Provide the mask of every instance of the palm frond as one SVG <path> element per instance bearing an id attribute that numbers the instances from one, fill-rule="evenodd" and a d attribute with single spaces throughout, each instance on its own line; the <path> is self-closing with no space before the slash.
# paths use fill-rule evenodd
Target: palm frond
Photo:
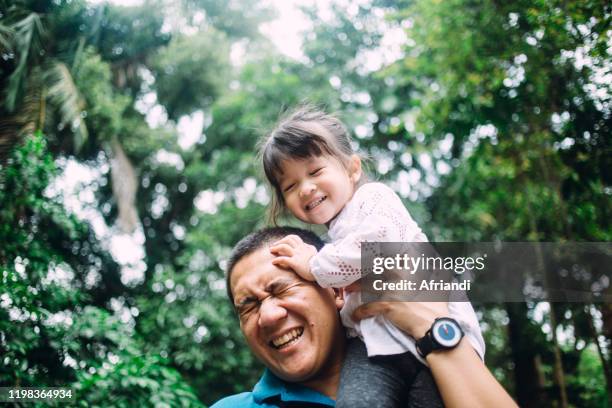
<path id="1" fill-rule="evenodd" d="M 30 55 L 37 55 L 40 48 L 40 38 L 43 34 L 44 30 L 40 17 L 37 13 L 31 13 L 14 24 L 11 28 L 14 32 L 14 44 L 17 51 L 18 49 L 18 61 L 17 66 L 9 78 L 5 98 L 5 107 L 8 112 L 14 112 L 20 92 L 24 88 L 23 84 L 27 73 L 28 62 Z"/>
<path id="2" fill-rule="evenodd" d="M 48 87 L 48 95 L 50 102 L 56 106 L 60 112 L 62 125 L 70 125 L 75 137 L 74 144 L 77 152 L 87 139 L 88 133 L 82 114 L 85 107 L 85 102 L 79 91 L 67 66 L 61 62 L 54 62 L 46 72 L 45 82 Z"/>
<path id="3" fill-rule="evenodd" d="M 5 53 L 9 52 L 13 50 L 13 43 L 14 39 L 15 31 L 12 27 L 4 25 L 5 24 L 0 23 L 0 53 Z"/>
<path id="4" fill-rule="evenodd" d="M 10 115 L 0 117 L 0 163 L 3 163 L 17 144 L 22 140 L 23 136 L 32 133 L 43 126 L 42 121 L 42 112 L 44 103 L 40 83 L 31 82 L 19 106 L 19 110 Z"/>

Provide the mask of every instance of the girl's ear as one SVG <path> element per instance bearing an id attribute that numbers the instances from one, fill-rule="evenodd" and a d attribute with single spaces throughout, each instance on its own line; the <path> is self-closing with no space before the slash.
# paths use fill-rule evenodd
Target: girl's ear
<path id="1" fill-rule="evenodd" d="M 361 178 L 362 174 L 362 171 L 361 160 L 359 156 L 355 154 L 354 154 L 350 156 L 349 175 L 354 184 L 357 184 Z"/>

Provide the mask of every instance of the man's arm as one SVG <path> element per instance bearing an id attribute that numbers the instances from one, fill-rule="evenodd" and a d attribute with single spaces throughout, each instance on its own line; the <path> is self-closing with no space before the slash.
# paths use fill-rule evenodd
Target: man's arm
<path id="1" fill-rule="evenodd" d="M 497 381 L 473 349 L 466 338 L 463 338 L 456 348 L 449 350 L 431 352 L 426 358 L 443 399 L 446 407 L 517 407 L 517 405 Z"/>

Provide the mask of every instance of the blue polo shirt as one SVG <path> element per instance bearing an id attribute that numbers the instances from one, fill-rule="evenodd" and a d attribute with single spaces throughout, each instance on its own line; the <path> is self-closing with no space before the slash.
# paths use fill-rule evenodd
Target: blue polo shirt
<path id="1" fill-rule="evenodd" d="M 254 387 L 252 392 L 245 392 L 226 397 L 213 404 L 210 408 L 261 407 L 277 407 L 285 405 L 290 406 L 294 403 L 298 403 L 307 404 L 311 406 L 318 404 L 322 407 L 335 407 L 335 401 L 326 396 L 306 387 L 296 384 L 283 381 L 266 369 L 260 380 Z"/>

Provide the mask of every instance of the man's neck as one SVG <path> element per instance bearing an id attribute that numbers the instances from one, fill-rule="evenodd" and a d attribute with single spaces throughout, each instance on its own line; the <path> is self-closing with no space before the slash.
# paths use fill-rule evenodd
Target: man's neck
<path id="1" fill-rule="evenodd" d="M 337 364 L 333 367 L 330 367 L 330 369 L 326 370 L 326 374 L 311 380 L 303 382 L 302 385 L 303 385 L 329 397 L 335 401 L 340 378 L 341 364 Z"/>
<path id="2" fill-rule="evenodd" d="M 319 375 L 313 378 L 304 382 L 301 384 L 335 400 L 337 395 L 337 390 L 339 385 L 341 368 L 345 358 L 346 345 L 346 341 L 340 341 L 331 351 L 331 355 L 335 357 L 328 364 L 328 366 L 321 370 Z M 345 332 L 342 330 L 335 334 L 341 339 L 345 339 Z"/>

